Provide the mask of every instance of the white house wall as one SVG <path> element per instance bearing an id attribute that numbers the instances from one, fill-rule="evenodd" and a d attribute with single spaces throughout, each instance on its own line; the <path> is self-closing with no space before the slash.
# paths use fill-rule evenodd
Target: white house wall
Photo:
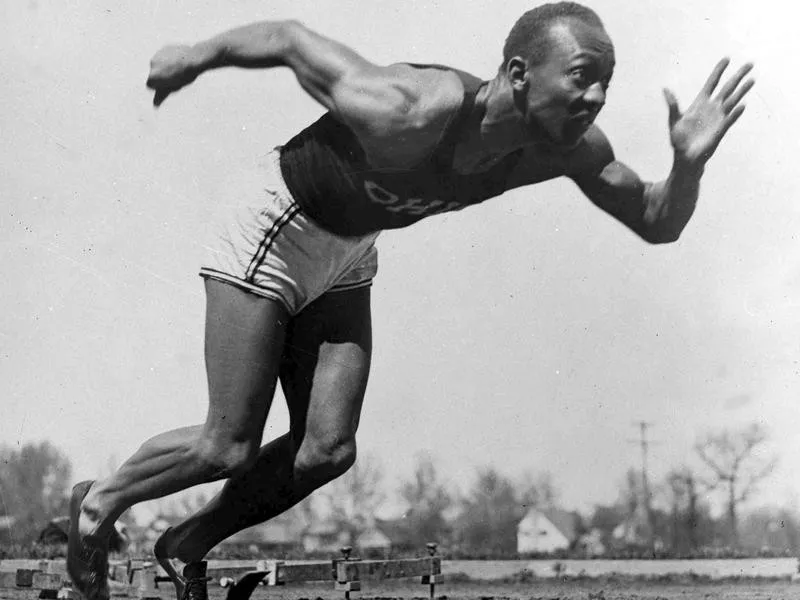
<path id="1" fill-rule="evenodd" d="M 517 547 L 518 553 L 551 552 L 569 548 L 570 542 L 552 522 L 540 513 L 529 513 L 518 526 Z"/>

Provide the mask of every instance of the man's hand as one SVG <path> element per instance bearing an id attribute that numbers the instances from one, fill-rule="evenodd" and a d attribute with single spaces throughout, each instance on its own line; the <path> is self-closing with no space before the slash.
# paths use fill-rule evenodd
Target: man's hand
<path id="1" fill-rule="evenodd" d="M 165 100 L 167 96 L 193 82 L 203 70 L 198 68 L 192 54 L 192 47 L 184 45 L 173 45 L 164 47 L 155 54 L 151 60 L 150 67 L 150 73 L 147 80 L 146 85 L 155 92 L 153 100 L 154 106 L 158 107 Z"/>
<path id="2" fill-rule="evenodd" d="M 723 59 L 715 67 L 699 94 L 685 112 L 681 113 L 675 95 L 665 88 L 664 93 L 669 109 L 669 119 L 670 137 L 677 161 L 691 168 L 701 169 L 715 151 L 718 145 L 728 130 L 741 116 L 746 106 L 739 103 L 755 83 L 751 78 L 741 83 L 754 66 L 749 63 L 742 66 L 724 85 L 714 97 L 711 97 L 729 63 L 729 59 Z"/>

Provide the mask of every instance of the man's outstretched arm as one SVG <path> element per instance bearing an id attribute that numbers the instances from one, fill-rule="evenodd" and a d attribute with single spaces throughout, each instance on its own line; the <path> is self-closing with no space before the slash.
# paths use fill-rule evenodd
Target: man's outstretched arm
<path id="1" fill-rule="evenodd" d="M 409 111 L 417 98 L 418 91 L 413 82 L 399 78 L 391 68 L 374 65 L 346 46 L 316 33 L 294 20 L 255 23 L 230 30 L 194 45 L 174 45 L 163 48 L 153 56 L 147 86 L 154 91 L 154 103 L 157 107 L 171 94 L 191 83 L 201 74 L 209 70 L 229 66 L 245 68 L 269 68 L 283 66 L 291 68 L 303 89 L 328 110 L 336 113 L 356 131 L 364 130 L 373 133 L 391 125 L 392 120 Z"/>
<path id="2" fill-rule="evenodd" d="M 724 60 L 718 63 L 695 100 L 685 112 L 681 113 L 674 95 L 665 89 L 665 95 L 669 109 L 669 127 L 674 156 L 672 168 L 666 179 L 656 183 L 645 183 L 628 167 L 615 159 L 610 145 L 600 130 L 595 128 L 587 134 L 586 149 L 579 157 L 577 171 L 570 174 L 588 198 L 602 209 L 623 223 L 647 241 L 653 243 L 663 243 L 677 240 L 693 213 L 697 202 L 701 177 L 706 163 L 713 154 L 723 137 L 745 110 L 741 101 L 753 84 L 753 79 L 744 80 L 753 65 L 746 64 L 712 97 L 729 62 Z"/>

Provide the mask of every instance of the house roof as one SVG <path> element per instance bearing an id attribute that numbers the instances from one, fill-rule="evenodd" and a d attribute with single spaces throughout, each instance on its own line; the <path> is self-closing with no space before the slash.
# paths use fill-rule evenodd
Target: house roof
<path id="1" fill-rule="evenodd" d="M 574 540 L 577 535 L 577 518 L 574 514 L 561 509 L 554 508 L 543 510 L 544 514 L 568 540 Z"/>
<path id="2" fill-rule="evenodd" d="M 375 528 L 371 528 L 358 535 L 356 541 L 356 545 L 362 548 L 388 547 L 391 546 L 391 540 L 381 531 Z"/>
<path id="3" fill-rule="evenodd" d="M 569 540 L 575 540 L 577 536 L 577 527 L 578 523 L 577 518 L 574 514 L 564 510 L 556 508 L 541 509 L 531 508 L 525 516 L 523 521 L 532 521 L 538 517 L 546 518 L 555 527 Z"/>

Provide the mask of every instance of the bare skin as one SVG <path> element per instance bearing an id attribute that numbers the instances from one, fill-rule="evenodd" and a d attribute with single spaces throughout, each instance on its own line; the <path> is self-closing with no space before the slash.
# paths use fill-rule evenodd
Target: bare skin
<path id="1" fill-rule="evenodd" d="M 228 478 L 224 489 L 210 504 L 172 531 L 163 542 L 168 556 L 187 562 L 200 560 L 213 546 L 235 532 L 275 516 L 342 472 L 355 460 L 355 435 L 367 380 L 371 348 L 369 300 L 367 290 L 327 294 L 291 321 L 281 304 L 244 293 L 221 283 L 207 282 L 206 362 L 209 388 L 209 410 L 205 424 L 171 431 L 151 439 L 111 477 L 94 484 L 81 505 L 80 533 L 104 535 L 127 507 L 201 483 Z M 573 178 L 587 198 L 651 244 L 677 240 L 693 212 L 705 164 L 744 109 L 742 100 L 754 83 L 746 77 L 752 65 L 745 65 L 717 90 L 728 60 L 720 61 L 691 105 L 682 113 L 672 92 L 665 92 L 669 112 L 668 131 L 674 152 L 673 166 L 664 181 L 644 183 L 633 170 L 617 160 L 605 136 L 593 122 L 604 105 L 614 66 L 613 45 L 604 30 L 568 19 L 551 26 L 551 54 L 539 65 L 519 56 L 511 58 L 479 92 L 470 124 L 457 145 L 453 169 L 474 173 L 523 148 L 524 160 L 512 175 L 509 187 L 519 187 L 562 176 Z M 248 68 L 290 67 L 304 90 L 354 131 L 373 167 L 411 168 L 427 158 L 464 97 L 461 80 L 452 72 L 399 65 L 383 67 L 372 64 L 347 47 L 319 35 L 294 22 L 270 22 L 240 27 L 194 46 L 168 46 L 154 56 L 148 81 L 156 106 L 208 70 L 225 66 Z M 261 435 L 279 376 L 289 404 L 291 427 L 287 434 L 259 449 Z"/>
<path id="2" fill-rule="evenodd" d="M 209 384 L 209 413 L 205 424 L 172 430 L 147 441 L 110 479 L 96 482 L 85 501 L 83 517 L 92 527 L 87 533 L 98 533 L 94 515 L 104 515 L 103 525 L 108 528 L 125 508 L 152 497 L 154 488 L 159 497 L 200 483 L 229 478 L 227 485 L 202 511 L 173 530 L 166 547 L 170 555 L 188 563 L 200 559 L 214 546 L 237 531 L 278 515 L 348 468 L 354 459 L 356 432 L 368 376 L 371 351 L 369 289 L 361 289 L 326 294 L 290 321 L 287 342 L 283 344 L 289 319 L 281 304 L 239 291 L 225 284 L 209 280 L 207 286 L 206 360 Z M 278 375 L 281 381 L 290 414 L 290 432 L 259 449 L 260 440 Z M 228 466 L 214 452 L 229 449 Z M 241 464 L 247 459 L 246 468 L 232 474 L 229 465 Z"/>
<path id="3" fill-rule="evenodd" d="M 355 437 L 369 369 L 371 350 L 369 289 L 328 293 L 311 305 L 290 323 L 284 354 L 281 361 L 280 378 L 290 412 L 290 432 L 262 447 L 255 463 L 245 474 L 230 479 L 220 493 L 204 508 L 173 530 L 172 538 L 166 542 L 168 554 L 187 562 L 199 560 L 212 548 L 234 533 L 280 514 L 347 469 L 355 458 Z M 328 457 L 327 461 L 318 460 L 322 453 Z"/>

